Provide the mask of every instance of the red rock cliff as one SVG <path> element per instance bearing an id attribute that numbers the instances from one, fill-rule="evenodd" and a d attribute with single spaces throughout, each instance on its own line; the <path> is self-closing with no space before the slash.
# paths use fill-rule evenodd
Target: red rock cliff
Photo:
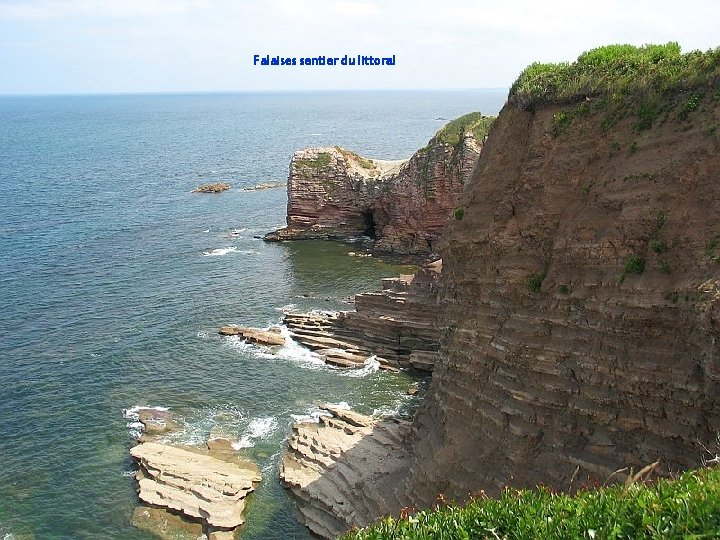
<path id="1" fill-rule="evenodd" d="M 508 103 L 495 123 L 460 203 L 464 209 L 463 220 L 451 222 L 440 249 L 445 264 L 439 287 L 446 325 L 431 387 L 414 424 L 411 475 L 403 489 L 408 502 L 430 505 L 438 493 L 461 499 L 481 488 L 493 493 L 503 486 L 547 484 L 563 489 L 589 481 L 604 482 L 614 471 L 628 466 L 637 468 L 660 459 L 664 472 L 698 466 L 704 453 L 700 444 L 710 445 L 720 432 L 720 113 L 720 93 L 711 92 L 687 109 L 687 95 L 680 94 L 650 128 L 638 129 L 636 117 L 628 115 L 613 126 L 590 98 L 581 105 L 541 105 L 530 111 Z"/>
<path id="2" fill-rule="evenodd" d="M 338 147 L 306 149 L 296 152 L 291 161 L 288 188 L 287 226 L 266 236 L 267 240 L 308 239 L 313 238 L 346 240 L 366 236 L 374 240 L 374 250 L 406 255 L 427 255 L 434 251 L 434 244 L 454 210 L 466 179 L 479 154 L 484 135 L 492 119 L 476 113 L 470 113 L 450 123 L 431 139 L 427 146 L 414 154 L 409 160 L 393 162 L 367 159 Z"/>

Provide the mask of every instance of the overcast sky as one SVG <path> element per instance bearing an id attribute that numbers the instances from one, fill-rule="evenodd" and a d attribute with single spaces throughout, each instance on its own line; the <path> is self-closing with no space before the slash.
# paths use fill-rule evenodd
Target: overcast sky
<path id="1" fill-rule="evenodd" d="M 0 93 L 160 92 L 335 89 L 439 89 L 508 87 L 526 65 L 534 61 L 573 60 L 584 50 L 609 43 L 661 43 L 678 40 L 684 51 L 720 47 L 720 1 L 551 0 L 546 2 L 523 0 L 351 0 L 334 2 L 311 0 L 0 0 Z M 253 54 L 298 57 L 322 55 L 396 55 L 397 65 L 392 67 L 253 67 Z"/>

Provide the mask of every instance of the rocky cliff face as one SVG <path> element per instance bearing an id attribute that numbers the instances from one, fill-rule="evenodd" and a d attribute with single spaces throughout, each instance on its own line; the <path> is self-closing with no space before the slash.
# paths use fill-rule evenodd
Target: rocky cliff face
<path id="1" fill-rule="evenodd" d="M 460 500 L 481 489 L 493 493 L 506 484 L 532 486 L 541 482 L 564 490 L 588 482 L 604 482 L 613 472 L 625 467 L 639 467 L 659 459 L 665 472 L 699 465 L 703 451 L 720 433 L 720 180 L 720 99 L 709 92 L 689 109 L 682 94 L 650 125 L 641 125 L 633 115 L 611 118 L 593 99 L 567 106 L 543 105 L 527 111 L 510 102 L 497 119 L 460 204 L 464 207 L 463 220 L 452 222 L 441 246 L 444 264 L 439 293 L 446 325 L 431 387 L 413 426 L 411 474 L 403 489 L 406 500 L 418 505 L 429 505 L 440 492 Z"/>
<path id="2" fill-rule="evenodd" d="M 313 148 L 296 152 L 292 158 L 288 183 L 287 227 L 266 235 L 266 240 L 313 239 L 328 239 L 347 240 L 365 236 L 374 240 L 374 250 L 402 255 L 426 255 L 433 252 L 436 239 L 451 216 L 463 188 L 463 184 L 479 154 L 485 131 L 491 120 L 477 113 L 472 113 L 454 121 L 436 135 L 427 146 L 414 154 L 409 160 L 396 162 L 367 159 L 339 147 Z"/>

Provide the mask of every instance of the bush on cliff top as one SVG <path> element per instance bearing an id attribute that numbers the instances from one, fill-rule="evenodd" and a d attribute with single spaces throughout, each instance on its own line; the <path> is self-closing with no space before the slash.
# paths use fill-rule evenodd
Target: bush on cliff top
<path id="1" fill-rule="evenodd" d="M 467 131 L 471 131 L 476 140 L 482 142 L 495 118 L 491 116 L 486 116 L 479 112 L 472 112 L 451 121 L 437 131 L 429 144 L 437 143 L 439 142 L 454 146 L 460 142 L 461 138 Z"/>
<path id="2" fill-rule="evenodd" d="M 574 63 L 533 63 L 522 72 L 510 89 L 510 97 L 523 108 L 530 108 L 536 104 L 549 103 L 565 104 L 591 97 L 606 95 L 617 101 L 635 97 L 643 98 L 649 94 L 665 94 L 677 91 L 688 91 L 705 87 L 720 88 L 720 47 L 706 52 L 694 51 L 683 54 L 677 42 L 670 42 L 664 45 L 647 45 L 640 47 L 629 45 L 611 45 L 594 49 L 581 54 Z"/>
<path id="3" fill-rule="evenodd" d="M 351 532 L 344 536 L 344 540 L 435 539 L 439 540 L 472 539 L 554 539 L 583 538 L 588 539 L 655 538 L 720 538 L 720 468 L 707 468 L 688 472 L 674 480 L 660 480 L 652 484 L 634 484 L 628 487 L 621 485 L 579 492 L 575 496 L 553 493 L 544 487 L 534 490 L 507 490 L 497 499 L 482 498 L 474 500 L 464 506 L 444 506 L 432 511 L 424 511 L 403 519 L 387 518 L 362 530 Z"/>

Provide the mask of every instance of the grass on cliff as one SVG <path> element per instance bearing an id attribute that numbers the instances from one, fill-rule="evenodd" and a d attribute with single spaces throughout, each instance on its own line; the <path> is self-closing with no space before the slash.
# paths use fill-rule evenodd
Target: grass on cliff
<path id="1" fill-rule="evenodd" d="M 607 96 L 616 102 L 630 101 L 645 102 L 649 96 L 660 97 L 664 95 L 700 90 L 699 94 L 691 94 L 684 106 L 687 115 L 697 107 L 701 93 L 707 89 L 714 93 L 720 91 L 720 48 L 683 54 L 677 42 L 670 42 L 663 45 L 650 44 L 640 47 L 629 45 L 611 45 L 597 48 L 583 53 L 573 63 L 533 63 L 522 72 L 510 89 L 510 96 L 523 108 L 529 109 L 538 104 L 548 103 L 567 104 L 598 96 Z M 652 117 L 652 110 L 647 109 L 645 116 Z"/>
<path id="2" fill-rule="evenodd" d="M 489 130 L 489 129 L 496 117 L 486 116 L 479 112 L 472 112 L 451 121 L 440 129 L 436 133 L 430 141 L 429 146 L 437 142 L 455 146 L 460 143 L 462 137 L 467 131 L 471 131 L 476 140 L 482 143 Z"/>
<path id="3" fill-rule="evenodd" d="M 575 496 L 553 493 L 546 488 L 531 490 L 505 490 L 498 499 L 482 498 L 476 499 L 463 506 L 442 506 L 430 511 L 423 511 L 403 519 L 387 518 L 362 530 L 351 532 L 344 536 L 343 540 L 418 540 L 422 539 L 453 540 L 488 539 L 496 540 L 567 539 L 694 538 L 720 538 L 720 469 L 713 467 L 688 472 L 673 480 L 664 479 L 650 484 L 637 483 L 626 487 L 621 485 L 579 492 Z"/>

